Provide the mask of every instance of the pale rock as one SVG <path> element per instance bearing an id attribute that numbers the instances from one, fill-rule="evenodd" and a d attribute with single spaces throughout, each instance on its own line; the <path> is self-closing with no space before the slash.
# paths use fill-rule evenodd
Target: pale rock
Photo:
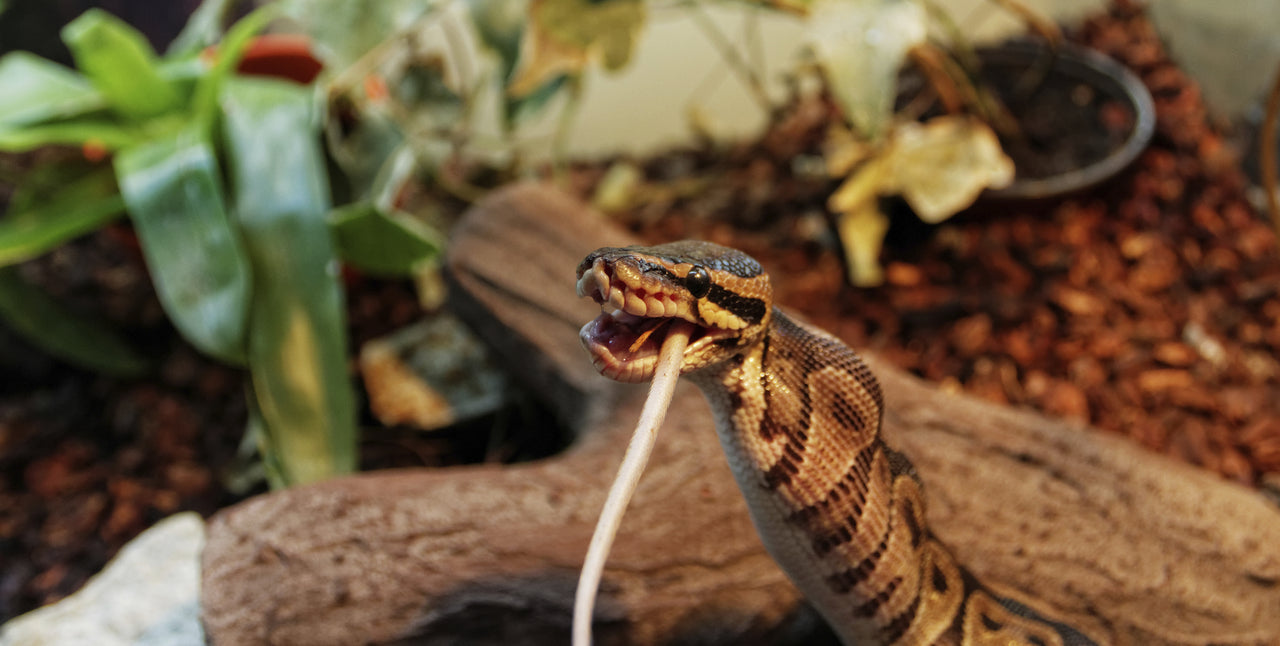
<path id="1" fill-rule="evenodd" d="M 126 545 L 112 561 L 80 590 L 58 603 L 21 615 L 0 627 L 0 646 L 126 646 L 195 646 L 204 644 L 204 635 L 199 623 L 199 559 L 205 540 L 205 523 L 197 513 L 183 512 L 161 521 Z"/>

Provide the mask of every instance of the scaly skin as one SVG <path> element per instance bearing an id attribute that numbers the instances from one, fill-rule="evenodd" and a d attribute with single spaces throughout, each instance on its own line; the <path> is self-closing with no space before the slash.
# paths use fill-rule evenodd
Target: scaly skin
<path id="1" fill-rule="evenodd" d="M 719 439 L 766 549 L 847 644 L 966 644 L 1086 645 L 1096 642 L 1070 626 L 1051 620 L 1030 601 L 996 597 L 959 566 L 951 552 L 929 532 L 925 518 L 923 492 L 909 459 L 885 445 L 879 433 L 884 401 L 874 375 L 853 351 L 832 336 L 796 323 L 771 305 L 772 290 L 758 263 L 738 251 L 700 242 L 684 242 L 648 248 L 606 248 L 593 253 L 579 266 L 579 292 L 600 301 L 606 313 L 583 329 L 583 339 L 601 373 L 626 382 L 647 379 L 661 338 L 661 318 L 680 317 L 703 328 L 690 344 L 682 371 L 701 388 L 715 414 Z"/>

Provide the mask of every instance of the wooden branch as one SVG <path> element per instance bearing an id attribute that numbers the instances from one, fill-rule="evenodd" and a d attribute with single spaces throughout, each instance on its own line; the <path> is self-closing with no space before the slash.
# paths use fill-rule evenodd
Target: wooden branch
<path id="1" fill-rule="evenodd" d="M 474 209 L 453 237 L 448 264 L 453 282 L 451 301 L 580 436 L 568 452 L 542 463 L 374 473 L 260 496 L 217 514 L 211 521 L 204 557 L 203 617 L 211 643 L 332 644 L 369 643 L 566 644 L 574 583 L 598 511 L 636 419 L 645 387 L 620 387 L 596 375 L 576 341 L 577 328 L 598 313 L 598 307 L 573 295 L 573 267 L 591 248 L 632 242 L 583 206 L 542 185 L 520 185 L 496 193 Z M 1120 644 L 1277 643 L 1280 629 L 1280 512 L 1254 492 L 1140 449 L 1117 437 L 936 390 L 872 357 L 887 397 L 886 435 L 914 460 L 925 483 L 933 529 L 981 579 L 993 585 L 1029 592 L 1054 604 L 1067 619 L 1084 623 Z M 682 385 L 611 556 L 597 613 L 597 644 L 814 643 L 816 620 L 761 548 L 717 444 L 709 411 L 694 387 Z"/>

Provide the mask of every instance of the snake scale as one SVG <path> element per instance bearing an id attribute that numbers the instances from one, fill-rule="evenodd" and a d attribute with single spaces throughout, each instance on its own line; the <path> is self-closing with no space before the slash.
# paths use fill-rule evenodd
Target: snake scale
<path id="1" fill-rule="evenodd" d="M 1097 644 L 1099 640 L 1055 619 L 1033 601 L 997 595 L 957 564 L 955 557 L 927 528 L 921 484 L 909 459 L 885 444 L 879 433 L 884 401 L 877 379 L 856 353 L 834 337 L 794 321 L 773 306 L 771 281 L 756 260 L 738 251 L 706 242 L 686 241 L 648 247 L 606 247 L 589 254 L 577 268 L 579 294 L 600 303 L 604 313 L 582 329 L 581 337 L 598 371 L 617 381 L 636 382 L 651 378 L 665 329 L 677 318 L 696 324 L 680 370 L 701 388 L 713 411 L 720 441 L 765 547 L 846 644 L 1023 644 L 1036 646 Z"/>

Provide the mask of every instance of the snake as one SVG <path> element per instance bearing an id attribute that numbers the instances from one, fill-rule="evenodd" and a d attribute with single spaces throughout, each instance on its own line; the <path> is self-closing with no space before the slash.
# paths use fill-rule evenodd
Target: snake
<path id="1" fill-rule="evenodd" d="M 605 247 L 588 254 L 577 267 L 577 293 L 600 304 L 602 314 L 582 328 L 580 337 L 598 373 L 621 382 L 642 382 L 653 377 L 665 333 L 680 319 L 694 325 L 680 364 L 680 374 L 698 386 L 712 409 L 721 446 L 765 549 L 845 644 L 915 645 L 919 644 L 1081 646 L 1101 643 L 1037 602 L 981 583 L 928 528 L 922 482 L 907 456 L 884 443 L 880 430 L 885 401 L 876 377 L 855 351 L 831 334 L 792 318 L 774 305 L 770 278 L 757 261 L 741 251 L 709 242 L 688 240 L 652 246 Z"/>

